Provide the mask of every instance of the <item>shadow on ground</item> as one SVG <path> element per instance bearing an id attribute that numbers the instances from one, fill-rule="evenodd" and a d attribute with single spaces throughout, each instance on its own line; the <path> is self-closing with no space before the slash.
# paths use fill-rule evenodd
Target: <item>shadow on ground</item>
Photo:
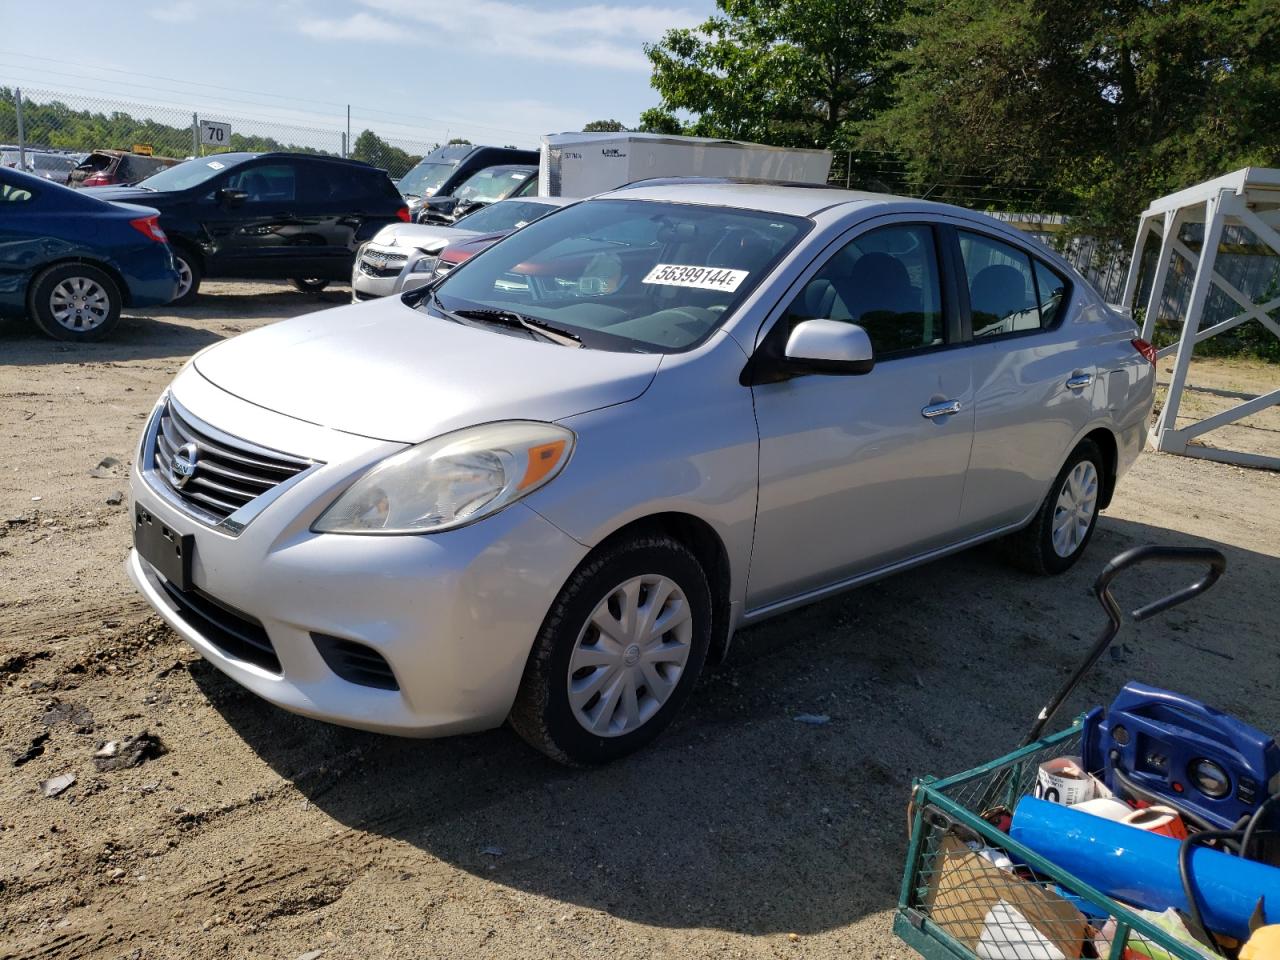
<path id="1" fill-rule="evenodd" d="M 98 342 L 82 343 L 66 343 L 47 338 L 27 322 L 14 320 L 0 321 L 0 364 L 33 366 L 87 362 L 104 362 L 185 357 L 223 338 L 210 331 L 167 321 L 129 314 L 122 317 L 111 337 Z"/>
<path id="2" fill-rule="evenodd" d="M 196 681 L 242 738 L 316 805 L 345 825 L 412 844 L 426 854 L 511 888 L 663 927 L 810 933 L 835 928 L 895 904 L 905 850 L 905 812 L 912 776 L 958 772 L 1010 749 L 1104 622 L 1089 587 L 1106 559 L 1136 543 L 1209 543 L 1152 526 L 1106 519 L 1083 563 L 1057 580 L 1036 579 L 1008 569 L 992 548 L 971 550 L 742 632 L 728 663 L 706 676 L 683 718 L 649 750 L 605 769 L 568 772 L 532 753 L 507 731 L 441 741 L 409 741 L 357 733 L 287 715 L 246 694 L 203 662 L 193 665 Z M 1196 601 L 1141 626 L 1126 625 L 1113 656 L 1107 656 L 1059 715 L 1061 725 L 1090 704 L 1108 701 L 1130 677 L 1194 694 L 1206 690 L 1206 672 L 1230 671 L 1240 683 L 1214 704 L 1266 729 L 1280 729 L 1280 713 L 1273 687 L 1278 654 L 1250 597 L 1269 596 L 1280 576 L 1280 559 L 1224 546 L 1230 566 L 1220 586 Z M 1188 569 L 1159 567 L 1117 585 L 1126 607 L 1173 590 L 1195 576 Z M 831 722 L 815 727 L 794 720 L 799 713 L 826 714 Z M 300 776 L 324 755 L 336 758 L 325 773 Z"/>

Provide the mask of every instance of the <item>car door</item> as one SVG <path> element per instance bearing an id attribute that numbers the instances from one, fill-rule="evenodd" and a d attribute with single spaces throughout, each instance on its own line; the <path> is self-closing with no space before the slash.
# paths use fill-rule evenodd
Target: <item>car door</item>
<path id="1" fill-rule="evenodd" d="M 212 245 L 209 272 L 227 276 L 274 278 L 310 277 L 318 259 L 315 248 L 323 245 L 306 217 L 299 214 L 299 197 L 304 179 L 299 162 L 271 157 L 261 162 L 251 162 L 235 168 L 216 187 L 245 194 L 239 201 L 227 202 L 215 191 L 203 198 L 201 216 Z"/>
<path id="2" fill-rule="evenodd" d="M 1094 351 L 1063 324 L 1071 301 L 1069 280 L 1027 248 L 978 229 L 957 229 L 957 262 L 963 267 L 962 296 L 966 298 L 971 322 L 974 387 L 974 448 L 962 514 L 962 528 L 975 533 L 1021 522 L 1035 509 L 1062 465 L 1072 443 L 1092 420 L 1097 372 Z"/>
<path id="3" fill-rule="evenodd" d="M 960 338 L 956 296 L 945 269 L 945 230 L 921 219 L 886 222 L 883 218 L 844 237 L 820 256 L 776 321 L 787 328 L 804 319 L 825 318 L 858 322 L 867 330 L 877 356 L 872 372 L 861 376 L 807 375 L 753 387 L 760 438 L 758 514 L 748 584 L 748 608 L 758 610 L 954 542 L 972 441 L 972 381 L 967 350 L 953 348 Z"/>

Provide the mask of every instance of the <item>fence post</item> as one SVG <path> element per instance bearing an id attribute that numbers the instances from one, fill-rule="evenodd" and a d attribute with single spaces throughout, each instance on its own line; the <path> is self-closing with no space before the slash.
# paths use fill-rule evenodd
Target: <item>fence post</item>
<path id="1" fill-rule="evenodd" d="M 846 189 L 850 189 L 851 178 L 852 152 L 848 150 L 846 160 Z"/>
<path id="2" fill-rule="evenodd" d="M 199 155 L 199 130 L 198 115 L 193 111 L 192 120 L 192 156 L 195 157 Z"/>
<path id="3" fill-rule="evenodd" d="M 349 157 L 351 150 L 351 122 L 350 124 L 351 109 L 349 103 L 346 108 L 346 138 L 344 150 L 344 157 Z"/>
<path id="4" fill-rule="evenodd" d="M 26 167 L 25 150 L 25 135 L 22 92 L 19 87 L 15 92 L 15 102 L 18 146 L 19 150 L 19 169 L 25 171 Z"/>

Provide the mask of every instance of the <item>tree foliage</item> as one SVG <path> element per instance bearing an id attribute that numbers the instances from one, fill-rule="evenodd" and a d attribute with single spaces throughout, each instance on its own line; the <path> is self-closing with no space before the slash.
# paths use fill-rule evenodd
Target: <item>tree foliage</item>
<path id="1" fill-rule="evenodd" d="M 898 77 L 893 105 L 863 126 L 864 139 L 902 153 L 923 180 L 945 180 L 947 171 L 973 169 L 997 182 L 1044 181 L 1079 215 L 1078 226 L 1106 237 L 1127 238 L 1144 203 L 1162 194 L 1247 164 L 1277 164 L 1280 154 L 1280 5 L 1271 0 L 1117 0 L 1108 4 L 1077 0 L 1007 0 L 998 6 L 984 0 L 951 0 L 944 4 L 921 3 L 902 20 L 902 29 L 913 41 L 893 59 Z"/>
<path id="2" fill-rule="evenodd" d="M 594 120 L 585 124 L 582 128 L 582 132 L 625 132 L 627 128 L 619 121 L 612 119 L 605 120 Z"/>
<path id="3" fill-rule="evenodd" d="M 678 123 L 675 110 L 693 114 L 693 120 L 681 128 L 691 134 L 753 140 L 786 146 L 848 146 L 859 124 L 887 104 L 891 66 L 888 56 L 901 42 L 893 26 L 902 4 L 897 0 L 716 0 L 720 12 L 695 29 L 670 29 L 660 41 L 645 48 L 653 69 L 652 84 L 663 100 L 657 111 L 647 111 L 641 124 L 667 132 Z"/>
<path id="4" fill-rule="evenodd" d="M 423 158 L 419 155 L 415 155 L 388 143 L 372 131 L 367 129 L 354 139 L 350 152 L 350 156 L 386 170 L 393 179 L 399 179 Z"/>

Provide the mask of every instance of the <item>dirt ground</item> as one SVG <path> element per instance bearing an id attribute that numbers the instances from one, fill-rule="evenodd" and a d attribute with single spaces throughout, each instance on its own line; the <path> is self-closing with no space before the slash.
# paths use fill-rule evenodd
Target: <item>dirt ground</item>
<path id="1" fill-rule="evenodd" d="M 1039 580 L 1007 569 L 991 549 L 974 550 L 770 622 L 740 635 L 729 663 L 706 676 L 688 711 L 652 749 L 604 770 L 568 772 L 532 753 L 505 730 L 445 741 L 408 741 L 357 733 L 288 715 L 241 691 L 181 644 L 130 588 L 122 568 L 130 537 L 125 504 L 119 502 L 140 429 L 156 395 L 193 351 L 226 335 L 344 300 L 345 288 L 306 297 L 283 287 L 210 283 L 196 307 L 130 316 L 109 344 L 75 347 L 42 340 L 18 323 L 0 327 L 0 959 L 104 958 L 641 957 L 910 957 L 889 929 L 905 852 L 904 811 L 912 776 L 957 771 L 1006 751 L 1095 634 L 1102 618 L 1088 587 L 1106 558 L 1136 543 L 1217 544 L 1229 555 L 1228 576 L 1201 600 L 1127 632 L 1062 715 L 1108 699 L 1130 677 L 1192 693 L 1269 731 L 1279 731 L 1280 474 L 1148 453 L 1124 480 L 1085 560 L 1060 580 Z M 1278 368 L 1201 362 L 1191 368 L 1197 404 L 1277 381 Z M 101 744 L 148 731 L 168 750 L 132 769 L 99 773 L 91 757 Z M 1236 430 L 1280 453 L 1280 410 Z M 1168 571 L 1122 584 L 1127 602 L 1173 587 L 1179 575 Z M 76 782 L 58 796 L 43 797 L 40 782 L 71 772 Z M 795 721 L 803 713 L 829 715 L 825 726 Z"/>

